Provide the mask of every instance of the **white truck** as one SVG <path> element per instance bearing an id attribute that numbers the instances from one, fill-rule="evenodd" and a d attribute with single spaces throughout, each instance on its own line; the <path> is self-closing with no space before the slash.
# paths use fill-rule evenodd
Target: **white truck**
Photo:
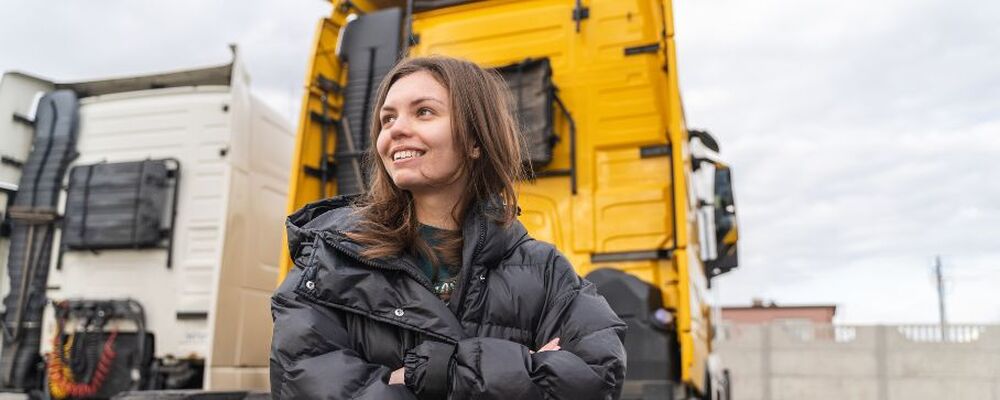
<path id="1" fill-rule="evenodd" d="M 0 270 L 3 305 L 0 386 L 6 391 L 47 398 L 108 398 L 128 391 L 177 389 L 234 391 L 220 398 L 244 398 L 247 391 L 267 391 L 270 333 L 269 297 L 277 281 L 294 134 L 287 122 L 250 93 L 248 77 L 233 51 L 234 61 L 222 66 L 149 75 L 79 82 L 56 82 L 18 72 L 4 73 L 0 86 Z"/>

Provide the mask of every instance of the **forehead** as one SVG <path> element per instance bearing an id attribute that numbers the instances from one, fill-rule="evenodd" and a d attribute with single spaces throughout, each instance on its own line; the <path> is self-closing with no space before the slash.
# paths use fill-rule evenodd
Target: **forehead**
<path id="1" fill-rule="evenodd" d="M 399 106 L 404 106 L 414 100 L 420 98 L 430 98 L 438 100 L 445 104 L 448 103 L 448 90 L 434 78 L 432 74 L 426 71 L 419 71 L 403 77 L 394 82 L 387 93 L 385 101 L 385 105 Z"/>

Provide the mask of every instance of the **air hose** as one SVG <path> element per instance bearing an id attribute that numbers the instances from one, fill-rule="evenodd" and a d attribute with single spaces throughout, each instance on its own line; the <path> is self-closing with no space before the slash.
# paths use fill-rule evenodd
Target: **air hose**
<path id="1" fill-rule="evenodd" d="M 57 399 L 88 397 L 94 396 L 101 388 L 111 370 L 111 365 L 116 355 L 114 344 L 118 333 L 116 329 L 111 331 L 103 346 L 98 363 L 89 382 L 77 382 L 70 365 L 72 361 L 71 357 L 75 334 L 70 336 L 69 340 L 64 343 L 62 338 L 66 319 L 65 314 L 57 316 L 56 329 L 53 339 L 53 350 L 48 354 L 47 369 L 49 380 L 49 388 L 52 398 Z"/>

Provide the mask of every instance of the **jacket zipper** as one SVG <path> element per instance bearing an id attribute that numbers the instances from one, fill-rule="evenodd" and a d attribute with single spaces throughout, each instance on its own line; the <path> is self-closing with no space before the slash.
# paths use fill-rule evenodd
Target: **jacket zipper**
<path id="1" fill-rule="evenodd" d="M 332 246 L 342 253 L 367 266 L 386 270 L 401 271 L 409 275 L 416 280 L 423 286 L 432 292 L 433 292 L 432 285 L 428 278 L 420 274 L 415 273 L 408 268 L 393 267 L 382 263 L 378 263 L 368 259 L 364 258 L 343 246 L 339 244 L 336 240 L 326 240 L 324 241 Z M 332 235 L 321 234 L 325 238 Z M 336 239 L 335 237 L 328 239 Z"/>
<path id="2" fill-rule="evenodd" d="M 323 301 L 317 298 L 310 293 L 306 297 L 319 304 L 348 311 L 372 318 L 394 326 L 432 336 L 453 344 L 457 343 L 457 340 L 432 331 L 422 329 L 412 326 L 402 324 L 390 318 L 386 318 L 351 308 L 351 307 Z M 324 241 L 329 244 L 342 253 L 363 264 L 370 267 L 394 271 L 401 271 L 413 277 L 424 286 L 430 290 L 430 281 L 424 276 L 415 274 L 404 268 L 395 268 L 363 258 L 335 241 L 329 240 Z M 320 233 L 325 239 L 330 235 Z M 309 277 L 310 280 L 316 277 Z"/>
<path id="3" fill-rule="evenodd" d="M 486 226 L 484 218 L 479 218 L 479 234 L 476 245 L 473 250 L 472 254 L 469 261 L 468 267 L 463 269 L 460 273 L 460 277 L 464 278 L 459 280 L 459 286 L 455 289 L 459 296 L 455 298 L 458 303 L 455 314 L 461 324 L 462 314 L 464 312 L 465 298 L 471 274 L 470 270 L 473 266 L 473 262 L 484 244 L 486 237 Z"/>
<path id="4" fill-rule="evenodd" d="M 367 266 L 386 270 L 399 271 L 406 273 L 416 280 L 433 293 L 433 289 L 431 283 L 427 277 L 413 272 L 406 268 L 393 267 L 382 263 L 378 263 L 364 258 L 343 246 L 336 241 L 336 237 L 326 232 L 317 232 L 317 234 L 328 240 L 323 240 L 342 253 Z M 485 243 L 486 237 L 486 224 L 484 218 L 479 218 L 479 233 L 476 244 L 470 258 L 468 268 L 464 268 L 460 273 L 459 286 L 455 288 L 459 296 L 455 299 L 458 303 L 455 315 L 461 325 L 461 316 L 464 311 L 465 295 L 471 274 L 469 270 L 472 268 L 473 262 Z M 413 330 L 415 328 L 396 324 L 392 324 L 394 325 Z M 434 332 L 433 336 L 441 336 Z M 454 339 L 448 339 L 450 342 Z"/>
<path id="5" fill-rule="evenodd" d="M 320 299 L 311 293 L 299 293 L 305 300 L 322 306 L 334 308 L 359 315 L 390 325 L 407 330 L 423 334 L 453 344 L 458 343 L 458 340 L 427 329 L 423 329 L 410 325 L 403 324 L 393 319 L 380 316 L 376 314 L 369 313 L 346 305 L 329 302 Z"/>

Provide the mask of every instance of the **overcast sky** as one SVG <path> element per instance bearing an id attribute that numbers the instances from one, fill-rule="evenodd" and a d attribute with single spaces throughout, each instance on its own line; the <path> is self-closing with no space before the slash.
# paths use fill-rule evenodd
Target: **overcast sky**
<path id="1" fill-rule="evenodd" d="M 748 304 L 754 296 L 786 304 L 838 304 L 839 323 L 931 323 L 938 318 L 932 268 L 935 253 L 944 257 L 949 319 L 960 323 L 1000 322 L 1000 160 L 1000 2 L 973 0 L 812 0 L 675 0 L 679 67 L 689 126 L 711 130 L 720 140 L 723 153 L 733 164 L 741 231 L 741 268 L 717 280 L 723 304 Z M 230 60 L 227 43 L 237 43 L 252 79 L 252 89 L 292 122 L 300 99 L 305 70 L 317 20 L 331 8 L 322 0 L 45 1 L 6 0 L 0 13 L 0 71 L 15 69 L 63 81 L 145 73 L 226 63 Z"/>

